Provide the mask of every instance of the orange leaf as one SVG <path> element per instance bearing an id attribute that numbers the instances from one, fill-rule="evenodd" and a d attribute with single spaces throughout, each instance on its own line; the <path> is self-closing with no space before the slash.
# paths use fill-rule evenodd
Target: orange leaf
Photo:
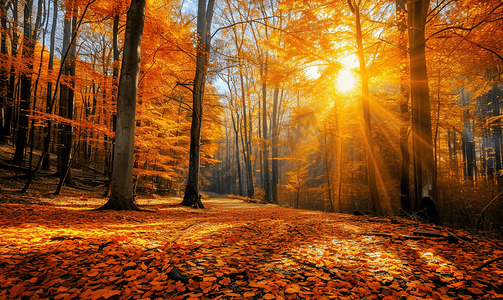
<path id="1" fill-rule="evenodd" d="M 217 277 L 205 277 L 204 276 L 203 281 L 207 282 L 214 281 L 218 280 L 217 279 Z"/>
<path id="2" fill-rule="evenodd" d="M 115 295 L 120 295 L 121 293 L 121 291 L 117 290 L 110 290 L 103 295 L 103 296 L 106 300 L 107 299 Z"/>
<path id="3" fill-rule="evenodd" d="M 245 297 L 252 297 L 256 295 L 256 293 L 254 292 L 246 292 L 242 295 Z"/>
<path id="4" fill-rule="evenodd" d="M 467 288 L 467 290 L 474 294 L 481 294 L 484 292 L 481 289 L 477 288 L 469 288 L 471 287 Z"/>
<path id="5" fill-rule="evenodd" d="M 220 281 L 219 282 L 220 285 L 225 285 L 223 286 L 230 284 L 231 282 L 231 280 L 227 277 L 225 278 Z"/>
<path id="6" fill-rule="evenodd" d="M 10 298 L 15 298 L 23 292 L 24 292 L 25 288 L 25 286 L 20 283 L 14 286 L 9 290 L 10 296 Z"/>
<path id="7" fill-rule="evenodd" d="M 204 293 L 206 289 L 207 290 L 214 284 L 211 282 L 206 282 L 202 281 L 204 282 L 200 282 L 200 287 L 203 291 Z"/>
<path id="8" fill-rule="evenodd" d="M 266 294 L 262 297 L 265 299 L 269 300 L 276 299 L 276 296 L 275 296 L 271 294 Z"/>

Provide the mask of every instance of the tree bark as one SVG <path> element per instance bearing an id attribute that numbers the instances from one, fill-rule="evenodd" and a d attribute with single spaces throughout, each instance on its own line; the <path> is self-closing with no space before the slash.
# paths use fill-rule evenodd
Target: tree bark
<path id="1" fill-rule="evenodd" d="M 369 95 L 368 82 L 369 80 L 366 68 L 363 45 L 359 6 L 357 5 L 353 5 L 352 0 L 348 0 L 348 3 L 356 19 L 356 39 L 360 70 L 360 74 L 362 82 L 362 102 L 364 121 L 364 128 L 366 145 L 367 163 L 370 196 L 372 207 L 375 213 L 380 214 L 382 213 L 381 204 L 378 195 L 376 173 L 376 163 L 374 151 L 374 144 L 372 134 L 371 122 L 370 118 Z"/>
<path id="2" fill-rule="evenodd" d="M 7 91 L 7 80 L 8 82 L 7 73 L 7 64 L 2 64 L 0 71 L 0 143 L 5 143 L 6 141 L 5 130 L 4 132 L 6 118 L 5 120 L 7 101 L 6 95 Z M 7 46 L 6 42 L 7 23 L 7 10 L 5 6 L 6 4 L 5 0 L 0 0 L 0 27 L 2 31 L 0 41 L 0 52 L 3 59 L 7 59 Z"/>
<path id="3" fill-rule="evenodd" d="M 241 93 L 243 113 L 243 123 L 244 127 L 243 134 L 244 139 L 243 148 L 243 152 L 245 160 L 245 164 L 247 179 L 247 197 L 253 197 L 254 192 L 253 175 L 251 163 L 251 155 L 250 142 L 251 136 L 248 135 L 248 125 L 246 107 L 245 87 L 244 82 L 243 73 L 240 67 L 240 73 Z"/>
<path id="4" fill-rule="evenodd" d="M 199 189 L 200 161 L 200 149 L 201 129 L 203 113 L 203 103 L 205 82 L 210 51 L 211 36 L 210 32 L 215 0 L 199 0 L 198 6 L 197 32 L 198 36 L 196 66 L 196 71 L 193 86 L 193 100 L 190 147 L 189 152 L 189 170 L 187 184 L 184 197 L 181 205 L 188 206 L 193 206 L 197 208 L 205 208 L 200 200 Z"/>
<path id="5" fill-rule="evenodd" d="M 409 110 L 409 88 L 407 52 L 407 23 L 406 0 L 397 0 L 396 3 L 397 24 L 399 35 L 398 33 L 400 85 L 400 101 L 399 105 L 401 118 L 399 143 L 400 145 L 401 159 L 400 195 L 401 209 L 405 212 L 409 214 L 412 208 L 410 194 L 410 154 L 408 148 L 408 131 L 410 119 Z"/>
<path id="6" fill-rule="evenodd" d="M 12 135 L 12 121 L 14 102 L 14 96 L 16 76 L 16 71 L 15 64 L 11 62 L 10 68 L 9 85 L 7 89 L 6 100 L 6 104 L 4 127 L 4 134 L 6 137 Z M 11 56 L 16 58 L 18 50 L 18 40 L 19 38 L 17 26 L 18 22 L 18 1 L 12 1 L 12 13 L 14 22 L 11 23 L 12 30 L 11 43 Z"/>
<path id="7" fill-rule="evenodd" d="M 29 120 L 29 113 L 31 98 L 31 72 L 33 68 L 33 56 L 34 52 L 32 40 L 31 15 L 32 13 L 33 0 L 28 0 L 25 5 L 24 10 L 24 23 L 23 21 L 24 33 L 22 53 L 23 60 L 27 67 L 25 72 L 21 74 L 21 80 L 20 107 L 17 138 L 16 141 L 16 147 L 13 161 L 17 164 L 22 164 L 24 161 L 24 154 L 27 143 Z"/>
<path id="8" fill-rule="evenodd" d="M 50 44 L 50 49 L 48 65 L 48 71 L 49 79 L 47 85 L 46 110 L 48 114 L 52 113 L 51 109 L 52 99 L 52 81 L 51 77 L 53 69 L 54 61 L 54 49 L 56 29 L 57 22 L 58 8 L 57 1 L 54 1 L 53 20 L 51 31 Z M 49 119 L 46 126 L 44 126 L 44 153 L 48 153 L 44 156 L 44 160 L 42 163 L 42 170 L 49 170 L 51 163 L 49 149 L 51 141 L 51 131 L 52 123 Z"/>
<path id="9" fill-rule="evenodd" d="M 112 42 L 113 56 L 113 61 L 112 86 L 112 106 L 116 105 L 117 101 L 118 80 L 119 73 L 119 69 L 116 63 L 120 60 L 120 55 L 118 47 L 118 30 L 120 17 L 117 13 L 114 17 L 113 28 L 113 34 L 112 32 L 113 38 Z M 112 125 L 114 133 L 116 132 L 116 111 L 114 110 L 112 114 Z M 111 189 L 111 179 L 104 197 L 110 197 Z M 115 136 L 112 140 L 112 160 L 115 150 Z M 113 173 L 113 163 L 111 167 L 112 168 L 111 173 Z"/>
<path id="10" fill-rule="evenodd" d="M 272 202 L 278 205 L 278 196 L 277 192 L 278 188 L 277 186 L 279 181 L 278 178 L 279 174 L 278 173 L 278 159 L 277 161 L 278 155 L 278 134 L 279 136 L 278 127 L 278 110 L 279 92 L 279 88 L 275 86 L 273 97 L 272 126 L 271 124 L 272 130 L 271 144 L 272 158 L 271 162 L 272 166 Z"/>
<path id="11" fill-rule="evenodd" d="M 60 83 L 60 106 L 59 115 L 69 121 L 60 124 L 60 143 L 58 151 L 58 176 L 62 177 L 66 175 L 66 183 L 72 184 L 72 177 L 70 170 L 67 175 L 66 168 L 69 164 L 71 157 L 71 153 L 73 138 L 72 126 L 70 125 L 69 120 L 73 119 L 73 92 L 70 81 L 71 75 L 72 61 L 75 61 L 74 52 L 71 47 L 72 35 L 75 30 L 72 26 L 72 21 L 74 14 L 72 2 L 66 13 L 64 23 L 63 48 L 63 53 L 68 52 L 68 56 L 61 63 L 62 75 L 66 76 L 67 81 Z"/>
<path id="12" fill-rule="evenodd" d="M 436 207 L 437 195 L 437 188 L 433 152 L 433 146 L 428 79 L 425 52 L 425 26 L 429 5 L 429 0 L 420 0 L 412 2 L 408 2 L 408 7 L 410 62 L 411 90 L 412 114 L 413 152 L 414 173 L 415 205 L 416 210 L 419 206 L 419 202 L 429 198 L 432 204 L 428 206 L 434 211 L 430 213 L 436 217 L 438 223 L 438 212 Z"/>
<path id="13" fill-rule="evenodd" d="M 267 115 L 267 68 L 268 56 L 266 52 L 265 56 L 265 60 L 261 66 L 262 84 L 262 131 L 263 129 L 262 140 L 264 141 L 262 147 L 263 147 L 262 152 L 263 166 L 262 170 L 263 176 L 263 188 L 265 193 L 264 197 L 264 201 L 269 202 L 271 201 L 270 194 L 269 169 L 269 149 L 268 138 Z"/>
<path id="14" fill-rule="evenodd" d="M 239 151 L 239 122 L 239 115 L 235 116 L 237 120 L 235 122 L 234 116 L 231 111 L 232 126 L 233 125 L 235 136 L 235 155 L 237 170 L 238 181 L 239 193 L 240 196 L 243 196 L 243 187 L 242 180 L 241 167 Z"/>
<path id="15" fill-rule="evenodd" d="M 460 92 L 461 103 L 463 107 L 467 107 L 466 108 L 463 114 L 465 116 L 463 122 L 463 150 L 464 158 L 463 156 L 464 174 L 465 178 L 469 180 L 474 180 L 475 159 L 475 148 L 474 135 L 471 127 L 471 123 L 468 117 L 470 113 L 468 108 L 470 104 L 469 97 L 463 87 Z"/>
<path id="16" fill-rule="evenodd" d="M 117 108 L 117 118 L 116 149 L 114 154 L 112 178 L 111 195 L 107 203 L 99 209 L 128 210 L 139 210 L 139 207 L 135 204 L 133 192 L 134 139 L 136 103 L 141 57 L 141 43 L 145 18 L 145 12 L 146 0 L 133 0 L 127 14 L 124 48 L 118 91 Z"/>

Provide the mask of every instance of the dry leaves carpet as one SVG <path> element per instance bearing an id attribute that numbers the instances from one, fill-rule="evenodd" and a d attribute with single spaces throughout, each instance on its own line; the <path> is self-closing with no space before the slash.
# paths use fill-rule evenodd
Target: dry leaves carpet
<path id="1" fill-rule="evenodd" d="M 485 261 L 503 254 L 501 242 L 403 220 L 297 210 L 273 205 L 262 205 L 224 198 L 211 198 L 204 201 L 206 209 L 202 210 L 176 206 L 180 199 L 159 198 L 156 203 L 144 199 L 139 203 L 155 212 L 133 212 L 93 211 L 100 203 L 83 206 L 75 203 L 90 203 L 85 197 L 70 199 L 65 206 L 62 196 L 52 201 L 58 205 L 0 203 L 0 299 L 306 299 L 503 299 L 503 263 L 495 262 L 478 271 L 473 270 Z M 413 236 L 416 230 L 434 230 L 445 235 L 438 237 Z"/>

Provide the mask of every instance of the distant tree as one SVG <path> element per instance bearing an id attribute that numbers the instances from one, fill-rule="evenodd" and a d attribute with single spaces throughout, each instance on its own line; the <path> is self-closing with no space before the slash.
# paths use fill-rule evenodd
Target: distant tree
<path id="1" fill-rule="evenodd" d="M 113 162 L 114 166 L 112 175 L 111 194 L 107 203 L 99 209 L 104 210 L 111 209 L 114 210 L 140 210 L 134 201 L 133 190 L 133 179 L 135 123 L 137 92 L 140 69 L 141 49 L 141 43 L 145 18 L 145 12 L 146 0 L 132 0 L 127 16 L 124 46 L 123 57 L 118 89 L 117 108 L 117 119 L 116 142 Z"/>
<path id="2" fill-rule="evenodd" d="M 198 5 L 197 28 L 198 39 L 197 42 L 197 50 L 196 71 L 193 86 L 193 91 L 192 121 L 190 134 L 189 167 L 188 178 L 184 198 L 181 205 L 188 206 L 194 206 L 200 208 L 205 208 L 200 200 L 199 189 L 200 163 L 201 129 L 203 114 L 202 108 L 208 63 L 210 50 L 211 38 L 210 32 L 215 0 L 199 0 Z"/>

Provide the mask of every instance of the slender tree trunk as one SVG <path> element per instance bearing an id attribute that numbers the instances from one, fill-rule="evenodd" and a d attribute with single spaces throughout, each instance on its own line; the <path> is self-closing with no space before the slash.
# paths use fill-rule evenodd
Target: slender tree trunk
<path id="1" fill-rule="evenodd" d="M 433 152 L 433 143 L 431 121 L 431 113 L 425 51 L 425 26 L 429 5 L 429 0 L 419 0 L 412 2 L 408 2 L 408 7 L 410 58 L 411 91 L 412 113 L 413 152 L 415 200 L 422 203 L 429 202 L 428 206 L 430 211 L 427 212 L 433 222 L 438 222 L 439 218 L 436 206 L 437 196 L 437 188 Z M 416 209 L 420 205 L 416 205 Z"/>
<path id="2" fill-rule="evenodd" d="M 494 148 L 495 156 L 495 171 L 497 172 L 502 169 L 502 157 L 501 153 L 502 147 L 502 132 L 501 128 L 497 127 L 493 131 L 494 142 L 495 146 Z M 499 95 L 499 90 L 497 84 L 493 84 L 493 87 L 489 94 L 491 97 L 490 101 L 492 105 L 492 117 L 496 117 L 500 116 L 500 107 L 499 103 L 501 95 Z"/>
<path id="3" fill-rule="evenodd" d="M 145 18 L 145 14 L 146 0 L 132 0 L 127 15 L 123 57 L 118 89 L 117 108 L 117 118 L 116 149 L 114 154 L 111 195 L 108 201 L 101 209 L 126 210 L 139 210 L 134 200 L 133 193 L 133 179 L 135 122 L 135 118 L 137 95 L 141 56 L 141 43 Z"/>
<path id="4" fill-rule="evenodd" d="M 7 92 L 7 85 L 8 77 L 7 68 L 8 64 L 3 63 L 0 68 L 0 143 L 6 143 L 5 129 L 4 131 L 6 121 L 5 117 L 7 104 L 7 100 L 6 96 Z M 1 31 L 0 46 L 1 59 L 7 62 L 7 46 L 6 42 L 7 23 L 6 3 L 5 0 L 0 0 L 0 26 Z"/>
<path id="5" fill-rule="evenodd" d="M 16 88 L 15 84 L 16 80 L 16 71 L 15 64 L 11 62 L 10 66 L 9 77 L 9 85 L 7 89 L 5 105 L 6 107 L 4 118 L 4 136 L 12 136 L 12 120 L 14 109 L 14 104 L 15 94 L 14 92 Z M 14 22 L 11 23 L 12 32 L 11 41 L 11 55 L 14 59 L 17 55 L 19 38 L 17 24 L 19 23 L 18 16 L 18 1 L 12 1 L 12 13 Z"/>
<path id="6" fill-rule="evenodd" d="M 261 116 L 260 112 L 261 110 L 261 101 L 258 101 L 258 109 L 259 113 L 258 114 L 257 133 L 259 139 L 263 138 L 262 137 L 262 133 L 261 126 L 262 122 L 261 121 Z M 260 168 L 264 167 L 263 166 L 263 152 L 261 148 L 259 147 L 258 151 L 259 163 Z M 258 177 L 259 181 L 258 185 L 262 187 L 264 186 L 263 173 L 264 172 L 259 172 L 259 176 Z M 260 93 L 258 96 L 260 97 Z"/>
<path id="7" fill-rule="evenodd" d="M 410 155 L 408 147 L 408 131 L 410 119 L 409 110 L 409 84 L 408 71 L 407 48 L 407 23 L 406 0 L 396 0 L 396 10 L 397 18 L 399 54 L 400 60 L 399 64 L 400 80 L 400 112 L 401 118 L 399 143 L 402 161 L 401 162 L 401 171 L 400 190 L 401 194 L 400 198 L 401 202 L 401 209 L 408 214 L 412 208 L 410 194 Z"/>
<path id="8" fill-rule="evenodd" d="M 241 171 L 241 167 L 239 151 L 239 116 L 237 116 L 237 122 L 236 122 L 232 113 L 231 111 L 231 113 L 232 123 L 234 128 L 235 136 L 235 157 L 236 161 L 237 171 L 239 191 L 239 195 L 243 197 L 243 187 Z"/>
<path id="9" fill-rule="evenodd" d="M 325 173 L 327 185 L 328 199 L 329 199 L 330 207 L 332 212 L 335 212 L 335 207 L 332 198 L 332 187 L 330 177 L 330 172 L 331 168 L 329 167 L 330 163 L 329 151 L 328 146 L 328 131 L 327 126 L 325 121 L 324 124 L 324 146 L 324 161 Z"/>
<path id="10" fill-rule="evenodd" d="M 120 58 L 119 55 L 120 55 L 118 47 L 118 30 L 120 17 L 117 13 L 114 17 L 113 28 L 113 39 L 112 43 L 113 53 L 113 58 L 114 64 L 113 62 L 112 85 L 113 85 L 112 90 L 112 105 L 115 106 L 117 102 L 118 78 L 119 74 L 119 70 L 117 64 Z M 115 134 L 116 131 L 116 111 L 114 108 L 112 115 L 112 127 Z M 106 193 L 105 192 L 105 197 L 110 197 L 112 180 L 110 180 Z M 115 151 L 115 138 L 112 138 L 112 159 Z M 113 174 L 113 162 L 112 164 L 112 172 Z"/>
<path id="11" fill-rule="evenodd" d="M 48 114 L 52 113 L 51 109 L 52 97 L 52 80 L 51 76 L 53 71 L 54 59 L 54 50 L 56 29 L 58 12 L 58 8 L 57 1 L 54 1 L 53 17 L 53 21 L 51 30 L 50 45 L 50 49 L 48 67 L 48 71 L 49 79 L 47 85 L 46 111 Z M 51 163 L 49 150 L 51 141 L 51 131 L 52 123 L 49 119 L 46 126 L 44 126 L 44 153 L 48 153 L 44 156 L 44 160 L 42 164 L 42 169 L 49 171 Z"/>
<path id="12" fill-rule="evenodd" d="M 262 126 L 263 134 L 262 138 L 263 142 L 262 148 L 263 170 L 262 169 L 263 177 L 263 188 L 265 193 L 264 197 L 264 201 L 269 202 L 271 201 L 270 194 L 269 169 L 269 145 L 268 138 L 267 115 L 267 70 L 268 56 L 266 52 L 265 57 L 265 61 L 261 67 L 262 87 Z"/>
<path id="13" fill-rule="evenodd" d="M 372 129 L 370 115 L 368 81 L 369 81 L 365 63 L 360 16 L 360 9 L 358 5 L 353 5 L 352 0 L 348 0 L 348 3 L 356 19 L 356 39 L 360 70 L 360 74 L 362 82 L 362 102 L 364 121 L 364 128 L 366 145 L 367 163 L 370 197 L 373 209 L 375 213 L 380 214 L 382 213 L 381 204 L 379 198 L 377 187 L 376 170 L 376 162 L 374 150 L 374 144 L 372 134 Z"/>
<path id="14" fill-rule="evenodd" d="M 22 164 L 24 161 L 24 154 L 28 136 L 29 113 L 31 98 L 31 84 L 33 65 L 33 55 L 34 50 L 32 47 L 33 44 L 31 40 L 32 39 L 31 16 L 32 12 L 33 0 L 28 0 L 25 5 L 24 10 L 24 33 L 22 54 L 23 60 L 27 67 L 25 72 L 21 74 L 21 79 L 20 108 L 18 125 L 19 125 L 16 142 L 16 147 L 13 161 L 17 164 Z"/>
<path id="15" fill-rule="evenodd" d="M 60 124 L 60 147 L 58 150 L 58 176 L 61 177 L 67 175 L 66 168 L 69 164 L 71 157 L 71 152 L 73 137 L 72 127 L 69 122 L 73 116 L 73 92 L 70 82 L 72 61 L 74 61 L 73 52 L 70 48 L 72 39 L 72 18 L 74 14 L 73 9 L 73 1 L 67 10 L 65 17 L 64 24 L 63 49 L 63 53 L 69 52 L 67 58 L 61 62 L 62 74 L 66 77 L 66 81 L 60 84 L 60 106 L 59 115 L 67 120 L 69 120 Z M 72 179 L 71 172 L 68 172 L 66 179 L 66 183 L 72 184 Z"/>
<path id="16" fill-rule="evenodd" d="M 38 84 L 40 80 L 44 56 L 45 42 L 45 36 L 47 31 L 48 23 L 47 21 L 42 37 L 42 49 L 40 52 L 40 61 L 38 70 L 33 90 L 33 94 L 34 96 L 33 100 L 32 113 L 36 111 L 37 105 L 37 100 Z M 46 17 L 46 12 L 41 10 L 44 8 L 45 10 L 45 4 L 43 7 L 43 0 L 39 0 L 38 3 L 37 15 L 34 29 L 33 31 L 32 48 L 35 49 L 36 44 L 36 40 L 38 37 L 38 31 L 46 20 L 45 16 L 42 21 L 41 15 L 44 14 Z M 35 123 L 33 118 L 30 118 L 30 135 L 29 139 L 30 143 L 29 166 L 27 170 L 32 171 L 33 151 L 34 147 Z"/>
<path id="17" fill-rule="evenodd" d="M 189 170 L 187 183 L 184 198 L 181 204 L 185 206 L 193 206 L 197 208 L 204 208 L 200 199 L 199 190 L 200 146 L 202 118 L 203 118 L 203 103 L 205 82 L 210 51 L 211 36 L 210 32 L 215 0 L 199 0 L 198 7 L 197 32 L 198 36 L 196 66 L 196 72 L 193 85 L 193 100 L 190 147 L 189 152 Z"/>
<path id="18" fill-rule="evenodd" d="M 277 161 L 278 155 L 278 117 L 279 119 L 278 112 L 279 88 L 275 86 L 273 97 L 272 126 L 271 124 L 272 130 L 271 144 L 272 158 L 271 162 L 272 166 L 272 202 L 276 204 L 278 203 L 278 196 L 277 191 L 278 187 L 278 159 Z"/>
<path id="19" fill-rule="evenodd" d="M 243 116 L 243 120 L 244 128 L 243 133 L 244 141 L 243 150 L 247 179 L 247 197 L 253 197 L 254 189 L 252 168 L 251 167 L 251 155 L 249 145 L 249 139 L 252 137 L 248 135 L 248 127 L 246 105 L 245 88 L 243 74 L 240 68 L 241 96 L 242 100 Z"/>

